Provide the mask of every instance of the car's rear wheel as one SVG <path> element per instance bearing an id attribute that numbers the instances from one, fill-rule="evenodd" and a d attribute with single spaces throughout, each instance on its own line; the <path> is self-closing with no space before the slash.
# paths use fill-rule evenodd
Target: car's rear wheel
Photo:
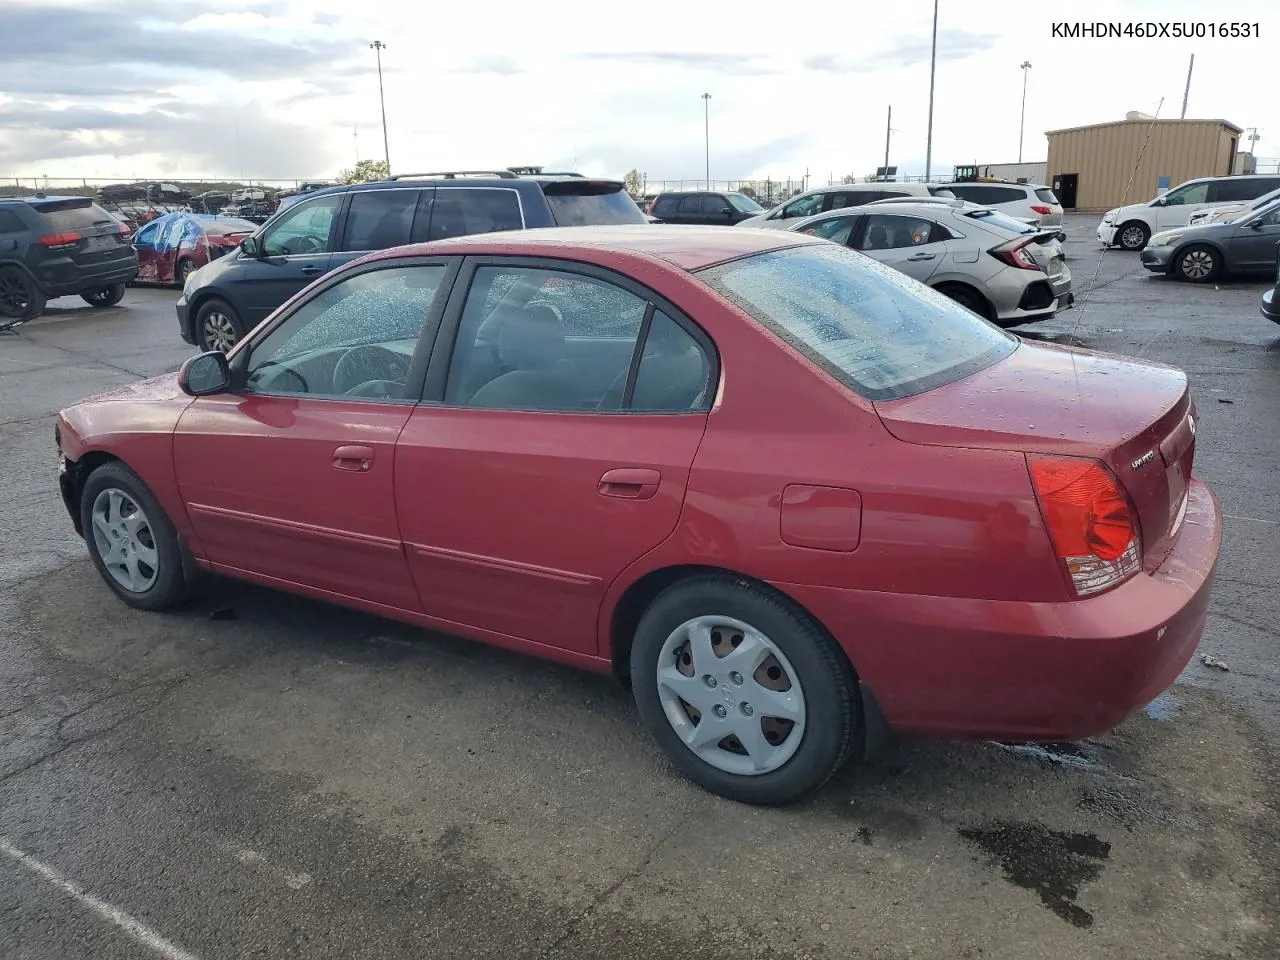
<path id="1" fill-rule="evenodd" d="M 989 304 L 983 296 L 971 288 L 956 284 L 943 284 L 937 288 L 939 292 L 943 293 L 957 303 L 973 312 L 979 316 L 989 320 L 994 319 L 993 312 Z"/>
<path id="2" fill-rule="evenodd" d="M 791 801 L 823 784 L 851 756 L 859 715 L 853 673 L 830 637 L 801 609 L 761 585 L 722 574 L 685 579 L 663 592 L 643 614 L 635 636 L 630 661 L 633 692 L 643 721 L 668 756 L 685 775 L 713 793 L 745 803 L 776 804 Z"/>
<path id="3" fill-rule="evenodd" d="M 1192 245 L 1180 253 L 1175 264 L 1175 270 L 1179 277 L 1189 282 L 1200 283 L 1211 282 L 1221 273 L 1221 257 L 1215 249 L 1206 245 Z"/>
<path id="4" fill-rule="evenodd" d="M 99 308 L 111 307 L 119 303 L 124 296 L 128 285 L 122 282 L 83 292 L 79 295 L 85 302 L 94 307 Z"/>
<path id="5" fill-rule="evenodd" d="M 46 305 L 46 299 L 28 273 L 17 265 L 0 266 L 0 316 L 12 320 L 28 320 L 40 315 Z"/>
<path id="6" fill-rule="evenodd" d="M 184 573 L 181 548 L 176 532 L 164 511 L 144 483 L 131 469 L 119 462 L 110 462 L 97 467 L 84 482 L 80 500 L 82 528 L 94 564 L 104 581 L 125 603 L 141 609 L 158 610 L 176 605 L 187 597 L 190 586 Z"/>
<path id="7" fill-rule="evenodd" d="M 1139 251 L 1145 247 L 1150 237 L 1150 229 L 1143 223 L 1139 221 L 1131 221 L 1122 225 L 1117 232 L 1116 241 L 1121 248 L 1128 251 Z"/>
<path id="8" fill-rule="evenodd" d="M 180 285 L 185 287 L 186 282 L 195 269 L 193 262 L 187 258 L 180 259 L 176 267 L 175 274 L 175 282 Z"/>
<path id="9" fill-rule="evenodd" d="M 226 353 L 244 336 L 244 328 L 234 309 L 225 301 L 214 298 L 203 303 L 197 312 L 195 325 L 197 341 L 202 350 Z"/>

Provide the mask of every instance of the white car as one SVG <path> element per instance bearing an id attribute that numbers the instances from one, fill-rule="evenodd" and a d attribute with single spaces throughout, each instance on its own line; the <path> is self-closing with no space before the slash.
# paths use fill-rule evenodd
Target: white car
<path id="1" fill-rule="evenodd" d="M 958 182 L 944 185 L 957 197 L 987 208 L 995 209 L 1021 220 L 1041 226 L 1061 226 L 1063 219 L 1063 209 L 1056 195 L 1050 187 L 1044 185 L 1003 181 L 999 182 Z"/>
<path id="2" fill-rule="evenodd" d="M 1190 180 L 1149 201 L 1110 210 L 1103 217 L 1097 231 L 1098 241 L 1106 247 L 1115 245 L 1130 251 L 1143 250 L 1152 234 L 1187 225 L 1190 216 L 1199 211 L 1226 203 L 1247 202 L 1280 188 L 1280 175 L 1248 175 L 1241 176 L 1201 178 Z"/>
<path id="3" fill-rule="evenodd" d="M 1210 207 L 1197 211 L 1190 216 L 1187 222 L 1188 226 L 1211 223 L 1219 223 L 1233 221 L 1250 212 L 1261 209 L 1280 197 L 1280 188 L 1263 195 L 1252 201 L 1245 203 L 1236 203 Z"/>
<path id="4" fill-rule="evenodd" d="M 933 184 L 914 182 L 879 181 L 875 182 L 834 185 L 811 189 L 778 205 L 764 213 L 741 221 L 738 226 L 785 229 L 806 218 L 831 210 L 860 206 L 882 199 L 917 197 L 924 198 L 938 196 L 953 200 L 955 195 L 946 188 Z"/>

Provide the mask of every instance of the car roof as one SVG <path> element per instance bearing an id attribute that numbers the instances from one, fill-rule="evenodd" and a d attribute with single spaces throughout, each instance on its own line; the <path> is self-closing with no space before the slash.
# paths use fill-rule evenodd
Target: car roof
<path id="1" fill-rule="evenodd" d="M 692 271 L 715 264 L 759 253 L 825 241 L 784 231 L 729 227 L 705 227 L 653 224 L 624 224 L 620 225 L 556 227 L 463 236 L 379 252 L 365 259 L 374 260 L 396 257 L 450 254 L 465 255 L 560 255 L 578 252 L 595 254 L 590 259 L 599 259 L 599 254 L 638 254 L 663 259 L 684 270 Z"/>
<path id="2" fill-rule="evenodd" d="M 396 175 L 394 178 L 328 186 L 321 189 L 308 190 L 295 195 L 308 201 L 318 197 L 349 192 L 388 189 L 411 189 L 415 186 L 426 184 L 437 185 L 443 184 L 479 187 L 502 187 L 519 190 L 518 184 L 572 183 L 590 185 L 607 185 L 622 190 L 626 185 L 621 181 L 609 178 L 585 177 L 579 174 L 567 173 L 554 173 L 521 175 L 483 172 L 474 174 L 465 171 L 455 172 Z"/>

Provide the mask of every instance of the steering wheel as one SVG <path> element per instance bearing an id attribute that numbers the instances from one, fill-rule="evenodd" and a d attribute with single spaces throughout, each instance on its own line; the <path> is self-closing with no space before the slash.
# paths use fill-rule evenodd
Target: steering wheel
<path id="1" fill-rule="evenodd" d="M 289 239 L 284 245 L 286 255 L 302 255 L 320 252 L 323 245 L 321 241 L 314 236 L 302 235 Z"/>
<path id="2" fill-rule="evenodd" d="M 393 387 L 403 387 L 408 374 L 410 362 L 408 358 L 382 346 L 374 345 L 361 345 L 349 349 L 338 359 L 333 372 L 333 392 L 355 396 L 388 397 L 393 395 Z"/>

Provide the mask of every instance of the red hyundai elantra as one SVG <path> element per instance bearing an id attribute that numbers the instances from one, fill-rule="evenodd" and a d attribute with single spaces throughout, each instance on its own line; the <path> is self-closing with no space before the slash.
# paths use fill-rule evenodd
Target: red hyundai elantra
<path id="1" fill-rule="evenodd" d="M 818 786 L 879 730 L 1021 741 L 1076 738 L 1105 731 L 1170 685 L 1201 637 L 1222 528 L 1215 498 L 1192 474 L 1196 415 L 1182 371 L 1118 357 L 1023 342 L 901 274 L 830 242 L 785 232 L 636 225 L 478 236 L 380 252 L 327 276 L 285 304 L 230 353 L 195 356 L 178 372 L 70 406 L 58 417 L 62 494 L 106 584 L 129 605 L 154 610 L 180 602 L 202 570 L 251 580 L 629 679 L 643 721 L 679 768 L 706 788 L 744 802 L 781 803 Z"/>

